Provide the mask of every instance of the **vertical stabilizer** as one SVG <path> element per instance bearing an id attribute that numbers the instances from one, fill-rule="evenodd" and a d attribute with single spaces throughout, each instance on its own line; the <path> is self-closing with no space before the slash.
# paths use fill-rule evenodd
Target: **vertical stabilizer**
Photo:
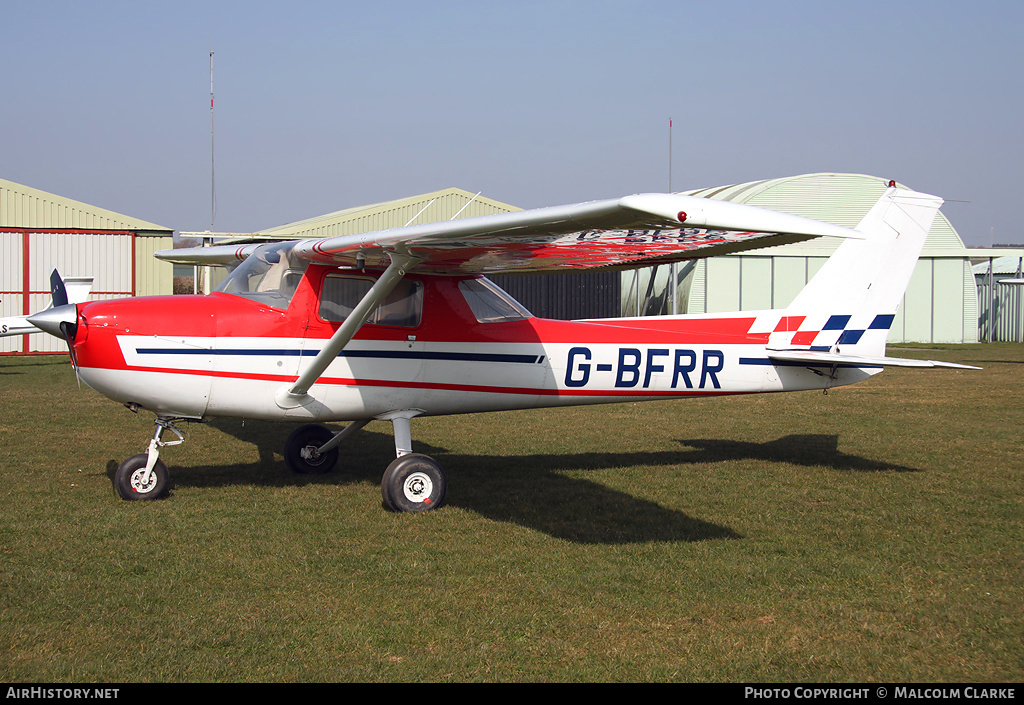
<path id="1" fill-rule="evenodd" d="M 937 197 L 890 186 L 856 229 L 868 236 L 862 240 L 845 240 L 795 299 L 770 337 L 769 348 L 775 350 L 804 350 L 872 356 L 884 355 L 886 338 L 935 216 L 943 201 Z"/>

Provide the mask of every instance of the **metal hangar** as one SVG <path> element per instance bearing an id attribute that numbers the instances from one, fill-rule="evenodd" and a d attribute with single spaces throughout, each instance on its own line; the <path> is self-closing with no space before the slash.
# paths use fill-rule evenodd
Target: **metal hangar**
<path id="1" fill-rule="evenodd" d="M 152 257 L 153 252 L 172 247 L 172 229 L 59 196 L 0 178 L 0 316 L 16 316 L 43 310 L 50 302 L 49 276 L 55 268 L 65 277 L 90 276 L 94 278 L 91 299 L 138 295 L 172 293 L 172 266 Z M 21 335 L 0 338 L 0 354 L 30 352 L 66 352 L 61 342 L 49 335 Z"/>

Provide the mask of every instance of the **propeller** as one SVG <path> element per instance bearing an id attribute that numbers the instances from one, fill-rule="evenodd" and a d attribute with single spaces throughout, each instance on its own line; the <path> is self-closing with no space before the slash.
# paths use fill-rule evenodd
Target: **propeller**
<path id="1" fill-rule="evenodd" d="M 51 274 L 50 281 L 53 302 L 52 307 L 30 316 L 27 320 L 41 330 L 62 339 L 67 343 L 71 362 L 78 378 L 78 366 L 73 343 L 77 331 L 78 319 L 77 305 L 68 303 L 68 297 L 65 285 L 56 268 Z"/>
<path id="2" fill-rule="evenodd" d="M 58 272 L 55 268 L 50 275 L 50 285 L 52 297 L 52 308 L 60 306 L 68 305 L 69 301 L 66 288 L 62 279 Z"/>

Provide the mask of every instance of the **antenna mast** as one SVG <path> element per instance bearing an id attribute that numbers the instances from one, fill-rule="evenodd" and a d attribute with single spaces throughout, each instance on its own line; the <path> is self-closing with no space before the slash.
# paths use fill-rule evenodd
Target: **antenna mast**
<path id="1" fill-rule="evenodd" d="M 211 233 L 214 229 L 215 213 L 215 171 L 214 148 L 214 94 L 213 71 L 213 59 L 214 53 L 211 49 L 209 53 L 210 59 L 210 104 L 211 144 L 211 214 L 210 227 Z"/>
<path id="2" fill-rule="evenodd" d="M 672 262 L 669 267 L 670 279 L 670 288 L 671 304 L 669 308 L 669 312 L 674 315 L 679 313 L 678 308 L 678 262 Z M 669 122 L 668 157 L 668 189 L 669 193 L 673 192 L 672 176 L 673 156 L 672 142 L 673 120 L 670 116 Z"/>
<path id="3" fill-rule="evenodd" d="M 668 189 L 669 193 L 672 193 L 672 135 L 673 121 L 670 116 L 669 122 L 668 159 Z"/>

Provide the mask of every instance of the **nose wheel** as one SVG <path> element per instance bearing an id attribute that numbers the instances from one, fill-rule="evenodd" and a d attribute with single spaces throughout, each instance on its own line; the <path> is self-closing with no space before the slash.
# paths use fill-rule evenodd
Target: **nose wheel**
<path id="1" fill-rule="evenodd" d="M 165 446 L 176 445 L 184 442 L 184 436 L 175 426 L 176 419 L 159 417 L 155 420 L 157 428 L 146 452 L 129 457 L 119 466 L 114 475 L 114 487 L 120 497 L 127 501 L 154 500 L 165 496 L 170 486 L 169 472 L 165 464 L 159 458 L 159 449 Z M 161 438 L 165 430 L 169 430 L 177 436 L 177 440 L 165 441 Z"/>
<path id="2" fill-rule="evenodd" d="M 128 501 L 147 500 L 157 499 L 165 495 L 169 486 L 169 472 L 165 464 L 157 459 L 152 468 L 147 471 L 148 453 L 141 453 L 128 458 L 119 466 L 114 476 L 114 484 L 117 492 L 121 498 Z"/>

